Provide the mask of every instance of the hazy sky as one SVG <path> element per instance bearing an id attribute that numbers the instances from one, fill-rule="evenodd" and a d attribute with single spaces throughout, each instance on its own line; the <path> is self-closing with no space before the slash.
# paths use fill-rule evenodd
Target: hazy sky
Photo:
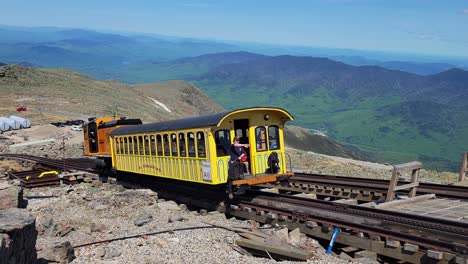
<path id="1" fill-rule="evenodd" d="M 468 0 L 286 0 L 282 1 L 268 0 L 236 0 L 228 1 L 220 0 L 180 1 L 134 0 L 130 1 L 112 0 L 0 0 L 0 24 L 30 26 L 51 26 L 143 32 L 176 36 L 271 43 L 371 50 L 379 50 L 461 56 L 468 57 Z"/>

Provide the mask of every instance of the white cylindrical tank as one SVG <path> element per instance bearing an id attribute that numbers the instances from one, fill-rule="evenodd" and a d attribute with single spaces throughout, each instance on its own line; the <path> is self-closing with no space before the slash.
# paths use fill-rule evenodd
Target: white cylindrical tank
<path id="1" fill-rule="evenodd" d="M 15 116 L 11 116 L 8 118 L 15 120 L 19 122 L 21 126 L 21 128 L 27 128 L 31 127 L 31 123 L 29 119 L 22 118 L 22 117 Z"/>
<path id="2" fill-rule="evenodd" d="M 8 130 L 12 129 L 15 130 L 20 129 L 21 127 L 20 123 L 17 121 L 16 120 L 4 117 L 0 117 L 0 121 L 2 121 L 8 124 L 9 128 Z"/>

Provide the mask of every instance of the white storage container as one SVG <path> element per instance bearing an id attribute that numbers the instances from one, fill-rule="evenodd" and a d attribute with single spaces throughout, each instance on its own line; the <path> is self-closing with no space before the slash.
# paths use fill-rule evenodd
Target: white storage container
<path id="1" fill-rule="evenodd" d="M 0 132 L 7 131 L 11 128 L 10 127 L 9 124 L 5 122 L 6 121 L 0 119 Z"/>
<path id="2" fill-rule="evenodd" d="M 0 122 L 2 121 L 8 124 L 9 128 L 8 130 L 16 130 L 21 128 L 21 126 L 19 122 L 13 119 L 8 118 L 4 117 L 0 117 Z"/>
<path id="3" fill-rule="evenodd" d="M 31 127 L 31 123 L 29 119 L 22 118 L 22 117 L 15 116 L 11 116 L 8 118 L 15 120 L 19 122 L 21 126 L 21 128 L 27 128 Z"/>

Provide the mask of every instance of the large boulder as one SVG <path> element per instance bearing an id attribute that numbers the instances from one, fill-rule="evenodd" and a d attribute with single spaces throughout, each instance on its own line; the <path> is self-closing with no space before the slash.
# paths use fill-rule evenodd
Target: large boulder
<path id="1" fill-rule="evenodd" d="M 37 231 L 35 225 L 35 218 L 27 209 L 10 208 L 8 209 L 0 209 L 0 263 L 11 263 L 26 264 L 35 262 L 37 258 L 36 247 Z"/>
<path id="2" fill-rule="evenodd" d="M 0 181 L 0 209 L 15 208 L 26 208 L 27 202 L 27 201 L 23 199 L 23 192 L 22 188 L 18 186 L 12 185 L 5 181 L 3 182 Z"/>

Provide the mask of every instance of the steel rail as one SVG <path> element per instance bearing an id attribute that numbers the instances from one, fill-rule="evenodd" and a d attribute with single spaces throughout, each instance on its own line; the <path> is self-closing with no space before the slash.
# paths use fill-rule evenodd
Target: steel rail
<path id="1" fill-rule="evenodd" d="M 11 159 L 34 162 L 45 165 L 64 170 L 64 164 L 66 169 L 70 169 L 86 171 L 92 172 L 96 171 L 93 159 L 85 158 L 58 160 L 41 157 L 31 155 L 19 154 L 0 154 L 0 158 L 4 158 Z"/>
<path id="2" fill-rule="evenodd" d="M 319 185 L 346 189 L 356 189 L 379 192 L 385 193 L 388 189 L 390 181 L 389 180 L 362 178 L 319 174 L 295 173 L 295 176 L 289 178 L 290 184 L 302 186 L 303 185 Z M 463 186 L 447 185 L 431 183 L 424 183 L 420 182 L 416 192 L 419 194 L 437 194 L 435 196 L 455 199 L 468 200 L 468 187 Z M 400 184 L 410 183 L 408 181 L 399 181 Z"/>

